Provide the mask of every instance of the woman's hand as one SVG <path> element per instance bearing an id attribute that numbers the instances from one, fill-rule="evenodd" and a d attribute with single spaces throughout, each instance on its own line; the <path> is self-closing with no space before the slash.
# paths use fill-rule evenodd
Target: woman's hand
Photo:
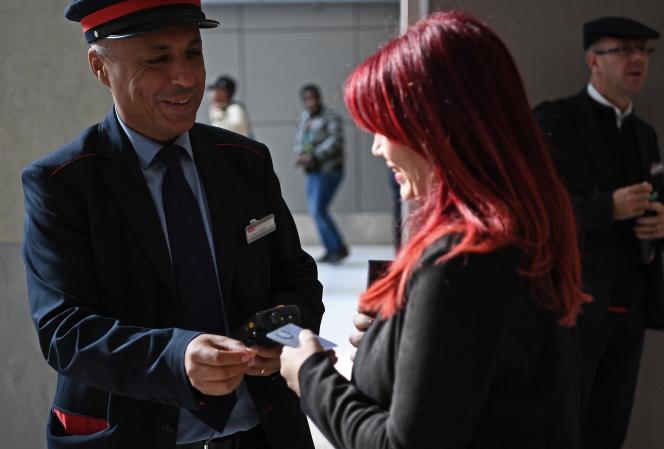
<path id="1" fill-rule="evenodd" d="M 358 312 L 353 318 L 353 323 L 357 331 L 349 336 L 349 340 L 351 344 L 355 347 L 359 347 L 361 341 L 374 319 L 374 317 L 369 315 L 362 312 Z"/>
<path id="2" fill-rule="evenodd" d="M 354 316 L 353 323 L 357 331 L 349 336 L 349 342 L 356 348 L 358 348 L 362 339 L 366 333 L 366 332 L 372 323 L 374 319 L 374 317 L 364 313 L 362 311 L 358 311 L 358 313 Z M 351 354 L 351 361 L 354 361 L 355 353 Z"/>
<path id="3" fill-rule="evenodd" d="M 300 396 L 300 389 L 298 375 L 299 370 L 304 361 L 312 355 L 316 353 L 324 350 L 316 338 L 316 335 L 308 329 L 303 329 L 298 336 L 300 344 L 299 348 L 284 346 L 281 355 L 281 364 L 280 373 L 287 382 L 290 389 Z"/>

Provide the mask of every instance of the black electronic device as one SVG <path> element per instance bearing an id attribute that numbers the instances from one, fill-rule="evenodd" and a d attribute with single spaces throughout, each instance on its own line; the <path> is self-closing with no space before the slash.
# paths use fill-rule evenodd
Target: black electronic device
<path id="1" fill-rule="evenodd" d="M 391 260 L 369 260 L 368 263 L 367 284 L 367 288 L 371 286 L 374 282 L 386 274 L 389 268 L 393 261 Z"/>
<path id="2" fill-rule="evenodd" d="M 287 324 L 291 323 L 299 325 L 301 318 L 300 311 L 297 305 L 285 305 L 263 310 L 256 313 L 244 324 L 233 333 L 232 337 L 242 342 L 248 346 L 258 345 L 265 346 L 273 346 L 278 343 L 266 337 L 266 334 Z"/>

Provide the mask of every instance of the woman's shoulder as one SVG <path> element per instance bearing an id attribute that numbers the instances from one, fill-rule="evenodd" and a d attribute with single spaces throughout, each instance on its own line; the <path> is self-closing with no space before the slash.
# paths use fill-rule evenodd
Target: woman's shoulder
<path id="1" fill-rule="evenodd" d="M 426 250 L 421 259 L 419 267 L 412 273 L 407 289 L 408 307 L 429 310 L 433 313 L 440 311 L 463 314 L 474 316 L 478 314 L 487 314 L 497 319 L 503 319 L 506 311 L 523 304 L 535 305 L 529 280 L 519 272 L 520 252 L 516 247 L 506 247 L 483 253 L 465 253 L 441 262 L 439 259 L 453 248 L 453 242 L 438 242 Z"/>
<path id="2" fill-rule="evenodd" d="M 515 246 L 507 246 L 487 252 L 481 253 L 464 253 L 442 262 L 439 260 L 448 253 L 459 243 L 460 239 L 459 235 L 449 235 L 440 239 L 428 246 L 422 254 L 418 263 L 418 270 L 431 270 L 438 271 L 449 274 L 459 272 L 470 272 L 491 270 L 488 274 L 495 272 L 499 272 L 503 274 L 510 272 L 516 272 L 518 269 L 520 252 Z"/>
<path id="3" fill-rule="evenodd" d="M 447 260 L 440 260 L 445 254 L 449 253 L 458 242 L 458 237 L 445 237 L 431 245 L 425 250 L 409 280 L 408 287 L 409 292 L 417 285 L 427 288 L 444 289 L 452 292 L 458 290 L 493 293 L 498 294 L 502 291 L 509 291 L 515 294 L 519 291 L 529 295 L 529 290 L 527 280 L 519 274 L 520 252 L 516 247 L 508 246 L 483 253 L 466 253 L 455 256 Z"/>

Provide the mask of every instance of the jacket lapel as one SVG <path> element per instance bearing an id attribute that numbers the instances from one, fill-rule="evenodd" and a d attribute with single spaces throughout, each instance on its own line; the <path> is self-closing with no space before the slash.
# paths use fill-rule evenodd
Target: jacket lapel
<path id="1" fill-rule="evenodd" d="M 584 146 L 586 147 L 591 160 L 591 166 L 596 167 L 595 172 L 595 178 L 599 186 L 603 188 L 609 188 L 614 185 L 613 174 L 611 167 L 608 153 L 591 101 L 585 89 L 573 98 L 577 106 L 571 109 L 576 112 L 576 117 L 578 129 L 582 137 Z"/>
<path id="2" fill-rule="evenodd" d="M 101 145 L 100 152 L 107 156 L 107 162 L 99 165 L 100 174 L 114 194 L 160 277 L 166 284 L 174 300 L 177 298 L 170 257 L 156 209 L 138 162 L 137 156 L 119 124 L 115 115 L 115 110 L 112 110 L 100 125 Z"/>
<path id="3" fill-rule="evenodd" d="M 639 121 L 637 117 L 633 117 L 634 121 L 634 128 L 636 136 L 636 141 L 640 157 L 641 165 L 641 171 L 642 179 L 652 182 L 652 177 L 650 171 L 653 162 L 648 139 L 645 128 Z"/>
<path id="4" fill-rule="evenodd" d="M 232 170 L 232 164 L 224 160 L 224 152 L 217 150 L 217 143 L 212 135 L 195 126 L 190 132 L 190 138 L 197 170 L 204 189 L 210 214 L 218 272 L 225 306 L 230 315 L 234 316 L 232 295 L 238 245 L 243 240 L 242 219 L 238 212 L 242 209 L 237 204 L 243 200 L 238 197 L 237 189 L 238 181 Z"/>

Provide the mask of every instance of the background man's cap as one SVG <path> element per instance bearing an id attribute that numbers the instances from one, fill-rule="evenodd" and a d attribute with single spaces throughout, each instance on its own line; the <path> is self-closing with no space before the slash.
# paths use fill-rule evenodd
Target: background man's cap
<path id="1" fill-rule="evenodd" d="M 123 38 L 155 30 L 169 26 L 185 24 L 197 24 L 201 28 L 213 28 L 219 25 L 218 21 L 206 18 L 201 9 L 201 0 L 72 0 L 65 9 L 65 18 L 81 23 L 88 44 L 103 38 Z"/>
<path id="2" fill-rule="evenodd" d="M 654 29 L 650 28 L 639 22 L 632 19 L 621 17 L 605 17 L 586 22 L 583 26 L 583 40 L 584 50 L 586 50 L 602 38 L 607 37 L 612 37 L 626 39 L 656 39 L 660 37 L 660 33 Z"/>

